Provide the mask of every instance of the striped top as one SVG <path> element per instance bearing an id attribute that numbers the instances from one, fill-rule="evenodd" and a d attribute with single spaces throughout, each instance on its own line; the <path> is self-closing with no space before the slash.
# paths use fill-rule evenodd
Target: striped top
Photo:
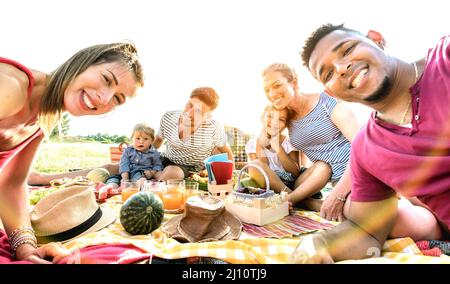
<path id="1" fill-rule="evenodd" d="M 289 125 L 289 135 L 291 144 L 296 148 L 304 153 L 312 162 L 321 161 L 328 163 L 331 167 L 332 171 L 331 181 L 338 181 L 342 176 L 349 160 L 350 154 L 351 144 L 336 126 L 331 119 L 332 112 L 337 104 L 337 102 L 334 98 L 330 97 L 324 93 L 320 93 L 319 101 L 312 111 L 303 118 L 296 120 L 292 120 Z"/>
<path id="2" fill-rule="evenodd" d="M 169 111 L 164 114 L 161 119 L 160 126 L 157 136 L 165 140 L 166 150 L 160 154 L 162 156 L 181 166 L 193 166 L 201 171 L 204 159 L 210 156 L 215 147 L 221 147 L 225 146 L 227 141 L 224 127 L 218 122 L 212 119 L 203 122 L 200 126 L 188 139 L 184 141 L 179 138 L 178 125 L 182 111 Z"/>

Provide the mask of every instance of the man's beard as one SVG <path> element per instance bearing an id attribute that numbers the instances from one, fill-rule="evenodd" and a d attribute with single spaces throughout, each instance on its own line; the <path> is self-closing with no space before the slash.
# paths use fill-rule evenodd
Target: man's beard
<path id="1" fill-rule="evenodd" d="M 387 97 L 390 92 L 392 88 L 392 83 L 390 79 L 386 76 L 383 81 L 382 83 L 376 91 L 371 95 L 365 98 L 364 97 L 364 101 L 369 103 L 372 104 L 378 103 L 382 101 Z"/>

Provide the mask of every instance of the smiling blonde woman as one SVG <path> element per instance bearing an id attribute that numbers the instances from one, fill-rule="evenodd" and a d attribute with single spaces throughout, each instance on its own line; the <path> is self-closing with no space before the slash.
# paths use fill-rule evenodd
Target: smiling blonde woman
<path id="1" fill-rule="evenodd" d="M 134 95 L 138 87 L 144 86 L 143 71 L 134 45 L 130 43 L 114 43 L 91 46 L 80 51 L 50 74 L 30 69 L 10 59 L 0 58 L 0 94 L 3 102 L 0 107 L 0 217 L 10 241 L 12 249 L 17 259 L 38 263 L 46 263 L 45 258 L 53 258 L 67 253 L 57 246 L 50 245 L 37 248 L 36 241 L 30 222 L 26 181 L 32 161 L 45 134 L 50 133 L 64 111 L 76 116 L 104 114 L 121 105 Z"/>

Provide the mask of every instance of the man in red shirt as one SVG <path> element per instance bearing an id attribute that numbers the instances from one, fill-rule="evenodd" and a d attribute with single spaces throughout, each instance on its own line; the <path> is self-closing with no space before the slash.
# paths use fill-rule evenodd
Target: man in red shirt
<path id="1" fill-rule="evenodd" d="M 386 54 L 382 47 L 382 37 L 372 31 L 368 38 L 356 31 L 348 29 L 342 25 L 336 26 L 328 24 L 317 29 L 306 42 L 302 55 L 303 61 L 315 78 L 325 86 L 329 94 L 345 101 L 361 103 L 374 109 L 372 116 L 353 141 L 350 161 L 352 184 L 347 220 L 330 231 L 309 236 L 300 243 L 291 257 L 291 261 L 297 263 L 313 262 L 324 263 L 348 259 L 366 258 L 381 250 L 383 244 L 395 225 L 406 232 L 420 230 L 430 239 L 448 238 L 448 229 L 450 225 L 450 114 L 450 37 L 443 37 L 435 47 L 429 50 L 424 61 L 408 63 Z M 398 194 L 410 198 L 417 198 L 423 207 L 414 208 L 420 218 L 406 217 L 398 213 Z"/>

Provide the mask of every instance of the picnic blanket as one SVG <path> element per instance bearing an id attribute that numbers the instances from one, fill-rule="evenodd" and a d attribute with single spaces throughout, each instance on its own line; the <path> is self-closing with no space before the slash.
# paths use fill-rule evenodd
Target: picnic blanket
<path id="1" fill-rule="evenodd" d="M 265 238 L 278 238 L 276 239 L 291 237 L 313 232 L 320 230 L 332 228 L 336 225 L 335 222 L 331 222 L 324 220 L 318 221 L 313 219 L 309 217 L 303 216 L 302 213 L 297 211 L 294 215 L 289 215 L 278 221 L 273 223 L 262 226 L 258 226 L 256 225 L 243 223 L 243 230 L 247 233 L 256 237 Z"/>
<path id="2" fill-rule="evenodd" d="M 438 256 L 445 255 L 450 256 L 450 242 L 446 241 L 432 240 L 422 240 L 424 241 L 419 241 L 415 243 L 424 255 L 433 256 Z"/>
<path id="3" fill-rule="evenodd" d="M 228 263 L 241 264 L 277 264 L 286 263 L 303 235 L 280 239 L 256 237 L 244 231 L 238 240 L 233 240 L 203 243 L 181 243 L 167 236 L 159 229 L 155 230 L 152 234 L 132 236 L 125 231 L 117 218 L 115 223 L 99 231 L 81 237 L 64 244 L 65 247 L 73 252 L 89 246 L 109 244 L 131 244 L 145 252 L 151 253 L 153 256 L 164 259 L 180 259 L 192 257 L 208 257 L 222 260 Z M 450 263 L 450 257 L 438 257 L 424 256 L 412 239 L 408 238 L 386 240 L 380 256 L 362 260 L 349 260 L 341 263 L 446 263 Z M 320 217 L 316 212 L 299 211 L 295 214 L 321 223 L 328 222 Z M 121 204 L 119 195 L 110 198 L 101 206 L 108 206 L 119 213 Z M 164 222 L 176 215 L 165 214 Z"/>

